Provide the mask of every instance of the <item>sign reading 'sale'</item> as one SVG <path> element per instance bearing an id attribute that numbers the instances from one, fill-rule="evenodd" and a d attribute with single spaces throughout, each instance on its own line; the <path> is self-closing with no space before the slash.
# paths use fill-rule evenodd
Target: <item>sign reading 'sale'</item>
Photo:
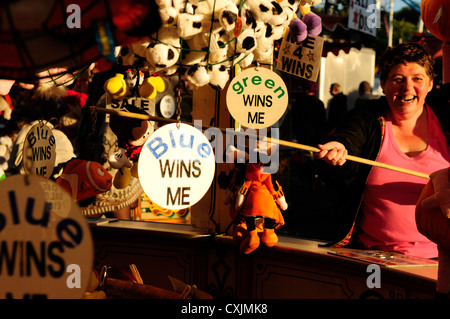
<path id="1" fill-rule="evenodd" d="M 153 202 L 162 207 L 173 210 L 186 208 L 192 206 L 202 198 L 209 188 L 213 179 L 215 170 L 215 157 L 211 146 L 205 135 L 199 130 L 189 125 L 180 123 L 164 125 L 154 132 L 148 139 L 142 149 L 139 157 L 138 172 L 141 185 L 145 193 Z"/>
<path id="2" fill-rule="evenodd" d="M 272 71 L 262 67 L 256 68 L 250 68 L 243 71 L 232 80 L 229 86 L 226 97 L 226 101 L 229 112 L 237 122 L 245 127 L 257 129 L 267 128 L 274 124 L 283 116 L 288 104 L 288 91 L 286 85 L 279 75 Z"/>

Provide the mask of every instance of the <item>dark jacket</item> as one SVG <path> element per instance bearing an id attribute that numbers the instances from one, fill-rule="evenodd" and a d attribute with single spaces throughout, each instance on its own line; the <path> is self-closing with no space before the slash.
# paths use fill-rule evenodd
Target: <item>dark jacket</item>
<path id="1" fill-rule="evenodd" d="M 348 154 L 371 160 L 376 160 L 381 146 L 381 142 L 384 135 L 385 116 L 389 107 L 385 96 L 375 100 L 368 100 L 366 104 L 355 108 L 349 111 L 339 124 L 332 136 L 328 137 L 328 141 L 337 141 L 343 144 L 348 149 Z M 339 225 L 338 237 L 332 245 L 339 247 L 349 244 L 357 228 L 357 219 L 366 181 L 372 166 L 349 161 L 342 166 L 335 166 L 327 172 L 333 174 L 331 182 L 338 193 L 337 198 L 341 199 L 336 204 L 336 213 L 340 215 L 341 225 Z M 447 84 L 438 91 L 429 92 L 426 101 L 432 108 L 439 120 L 447 137 L 447 144 L 449 144 L 450 120 L 450 84 Z"/>
<path id="2" fill-rule="evenodd" d="M 348 108 L 348 103 L 347 96 L 340 92 L 331 98 L 328 105 L 328 131 L 330 131 L 335 128 L 335 126 L 339 123 L 346 112 L 347 112 Z"/>

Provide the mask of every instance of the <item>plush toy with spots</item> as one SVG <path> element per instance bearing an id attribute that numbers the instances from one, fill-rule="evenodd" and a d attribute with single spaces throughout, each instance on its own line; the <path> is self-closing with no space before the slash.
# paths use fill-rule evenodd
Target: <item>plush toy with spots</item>
<path id="1" fill-rule="evenodd" d="M 282 37 L 285 29 L 295 17 L 300 4 L 304 6 L 318 4 L 317 0 L 296 0 L 248 0 L 244 1 L 226 0 L 221 1 L 213 0 L 173 0 L 156 0 L 163 27 L 148 37 L 118 50 L 117 59 L 119 64 L 135 67 L 147 74 L 156 73 L 163 77 L 173 76 L 177 72 L 194 85 L 200 87 L 208 84 L 217 89 L 223 89 L 229 77 L 230 69 L 237 64 L 242 68 L 250 66 L 253 62 L 262 63 L 271 63 L 275 41 Z M 317 28 L 308 32 L 314 35 L 322 24 L 319 17 L 312 13 L 305 16 L 304 20 L 307 25 L 312 20 Z M 308 20 L 307 17 L 316 17 Z"/>

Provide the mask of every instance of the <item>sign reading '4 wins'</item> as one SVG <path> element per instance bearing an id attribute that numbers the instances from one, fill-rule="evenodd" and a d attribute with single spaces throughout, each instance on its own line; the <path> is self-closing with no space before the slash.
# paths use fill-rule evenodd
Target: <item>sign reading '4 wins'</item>
<path id="1" fill-rule="evenodd" d="M 321 37 L 313 37 L 309 36 L 298 45 L 295 40 L 291 38 L 289 30 L 288 28 L 284 34 L 284 36 L 280 48 L 276 66 L 278 70 L 312 81 L 317 81 L 321 59 L 324 39 Z"/>

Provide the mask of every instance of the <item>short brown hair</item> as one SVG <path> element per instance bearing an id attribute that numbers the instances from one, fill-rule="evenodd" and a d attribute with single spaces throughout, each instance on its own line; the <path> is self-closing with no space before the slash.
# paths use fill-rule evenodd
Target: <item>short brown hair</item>
<path id="1" fill-rule="evenodd" d="M 427 74 L 432 81 L 435 77 L 434 68 L 433 70 L 434 61 L 431 56 L 425 44 L 419 43 L 405 43 L 399 45 L 395 47 L 388 48 L 382 55 L 379 60 L 378 64 L 380 72 L 380 80 L 382 81 L 386 80 L 392 68 L 398 64 L 415 63 L 425 68 Z"/>

